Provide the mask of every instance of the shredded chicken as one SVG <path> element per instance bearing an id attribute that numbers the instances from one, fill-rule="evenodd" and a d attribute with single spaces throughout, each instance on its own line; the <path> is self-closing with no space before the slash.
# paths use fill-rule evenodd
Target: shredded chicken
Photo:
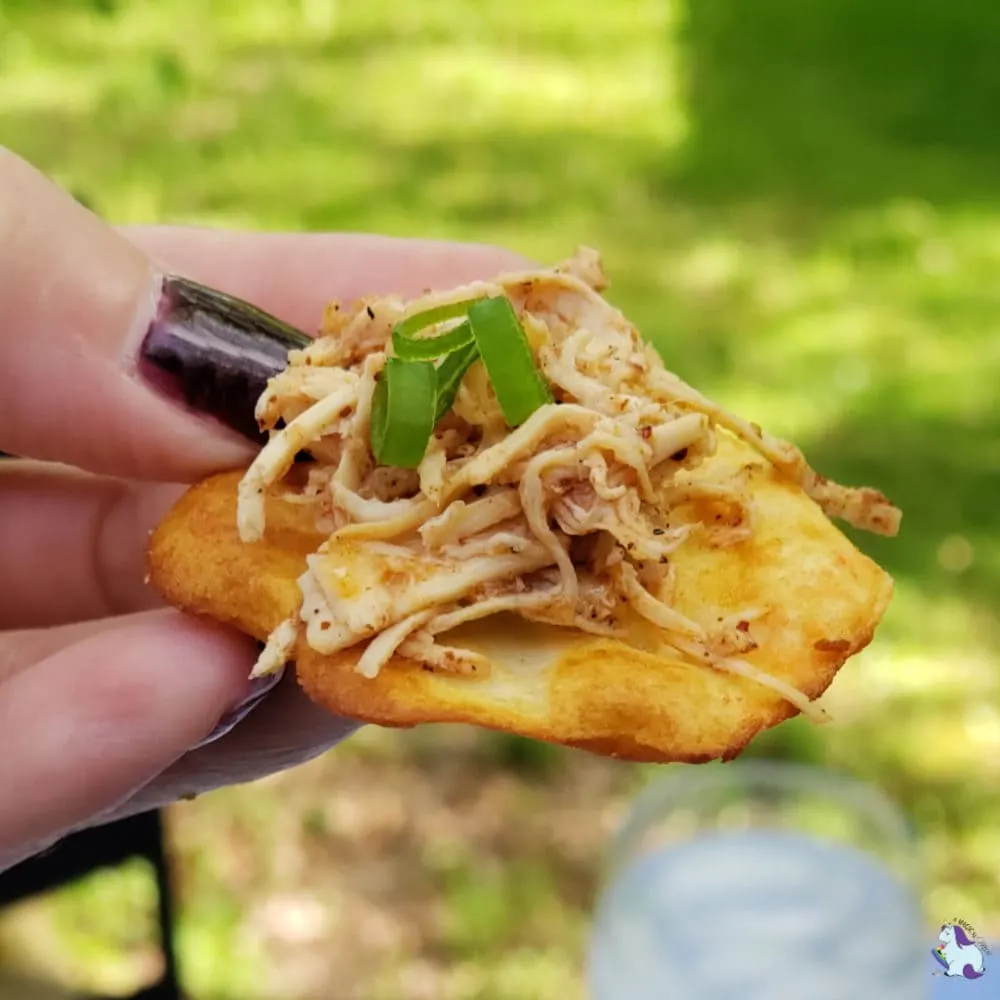
<path id="1" fill-rule="evenodd" d="M 251 674 L 252 679 L 268 675 L 282 669 L 292 656 L 298 636 L 298 621 L 294 617 L 283 621 L 274 629 L 259 656 Z"/>
<path id="2" fill-rule="evenodd" d="M 437 551 L 443 547 L 492 528 L 504 521 L 518 516 L 522 512 L 519 494 L 514 488 L 504 488 L 480 499 L 469 502 L 457 499 L 440 514 L 428 520 L 420 527 L 419 532 L 429 551 Z"/>
<path id="3" fill-rule="evenodd" d="M 762 683 L 814 718 L 824 715 L 804 694 L 742 659 L 757 647 L 752 625 L 768 608 L 745 609 L 711 625 L 694 621 L 671 605 L 675 579 L 670 556 L 696 534 L 719 547 L 738 544 L 753 534 L 754 506 L 748 467 L 724 482 L 699 480 L 696 469 L 716 450 L 719 433 L 732 435 L 753 447 L 762 466 L 801 486 L 828 516 L 886 536 L 897 533 L 901 514 L 880 492 L 837 485 L 813 472 L 798 449 L 720 407 L 667 370 L 661 358 L 600 294 L 607 285 L 597 252 L 582 248 L 575 257 L 551 270 L 525 271 L 404 302 L 397 297 L 363 300 L 346 309 L 335 303 L 327 311 L 320 337 L 308 348 L 290 353 L 288 367 L 272 380 L 257 405 L 258 422 L 271 438 L 240 484 L 238 521 L 241 539 L 252 543 L 264 535 L 266 495 L 276 494 L 314 507 L 317 526 L 330 535 L 299 580 L 307 644 L 322 654 L 364 645 L 356 670 L 372 678 L 396 653 L 433 671 L 482 675 L 490 664 L 477 652 L 441 643 L 438 638 L 464 623 L 504 612 L 608 636 L 622 635 L 622 617 L 645 618 L 676 657 Z M 450 412 L 440 419 L 418 470 L 378 467 L 368 443 L 373 388 L 391 347 L 391 330 L 401 319 L 449 302 L 505 294 L 516 311 L 555 401 L 538 409 L 518 428 L 508 429 L 482 362 L 475 362 L 464 377 Z M 276 628 L 255 669 L 255 676 L 279 669 L 292 654 L 298 623 L 292 619 Z M 288 481 L 295 457 L 305 450 L 315 459 L 304 488 Z"/>
<path id="4" fill-rule="evenodd" d="M 363 676 L 374 679 L 384 664 L 408 638 L 415 630 L 429 621 L 434 615 L 433 609 L 428 609 L 405 618 L 381 632 L 369 643 L 357 664 L 357 672 Z"/>

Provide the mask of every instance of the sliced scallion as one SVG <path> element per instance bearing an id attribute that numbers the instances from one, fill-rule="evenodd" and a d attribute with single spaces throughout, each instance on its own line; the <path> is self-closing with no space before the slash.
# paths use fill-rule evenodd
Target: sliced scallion
<path id="1" fill-rule="evenodd" d="M 372 400 L 370 441 L 377 463 L 402 468 L 416 468 L 422 460 L 435 425 L 452 407 L 466 372 L 481 357 L 508 426 L 520 426 L 536 409 L 552 401 L 551 393 L 536 365 L 527 336 L 509 300 L 502 296 L 451 303 L 409 317 L 394 328 L 392 337 L 395 356 L 388 359 L 375 388 Z M 434 337 L 417 337 L 420 331 L 449 320 L 465 318 L 447 332 Z"/>
<path id="2" fill-rule="evenodd" d="M 433 360 L 448 355 L 474 342 L 470 323 L 466 320 L 447 331 L 434 337 L 417 337 L 407 338 L 399 335 L 395 330 L 393 334 L 393 348 L 396 356 L 405 360 Z"/>
<path id="3" fill-rule="evenodd" d="M 373 452 L 378 464 L 404 468 L 416 468 L 423 459 L 434 426 L 437 397 L 437 375 L 434 365 L 427 361 L 407 361 L 397 358 L 388 358 L 375 388 L 372 399 L 370 440 Z"/>
<path id="4" fill-rule="evenodd" d="M 418 333 L 441 322 L 466 316 L 470 307 L 477 300 L 473 299 L 446 304 L 411 316 L 395 326 L 392 333 L 393 348 L 396 356 L 409 360 L 423 360 L 439 358 L 463 347 L 473 339 L 471 329 L 467 323 L 462 323 L 442 334 L 432 337 L 418 337 Z"/>
<path id="5" fill-rule="evenodd" d="M 475 343 L 471 342 L 465 347 L 450 354 L 441 361 L 437 368 L 437 402 L 435 418 L 435 424 L 452 408 L 462 381 L 469 368 L 478 358 L 479 352 Z"/>
<path id="6" fill-rule="evenodd" d="M 468 309 L 468 317 L 476 344 L 506 421 L 510 427 L 518 427 L 539 408 L 552 400 L 552 396 L 536 365 L 526 334 L 509 300 L 503 295 L 475 301 Z"/>

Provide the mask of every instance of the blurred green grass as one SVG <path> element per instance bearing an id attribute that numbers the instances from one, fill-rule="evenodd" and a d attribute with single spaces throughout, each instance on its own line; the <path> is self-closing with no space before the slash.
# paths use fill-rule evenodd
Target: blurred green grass
<path id="1" fill-rule="evenodd" d="M 792 436 L 827 475 L 883 488 L 906 512 L 899 540 L 856 539 L 897 576 L 897 599 L 874 646 L 844 671 L 830 698 L 842 721 L 821 731 L 797 720 L 758 739 L 750 752 L 844 767 L 877 783 L 909 809 L 925 847 L 928 920 L 955 914 L 1000 934 L 1000 719 L 997 506 L 1000 495 L 1000 285 L 1000 132 L 996 128 L 1000 12 L 986 0 L 795 3 L 791 0 L 592 0 L 584 11 L 570 0 L 423 0 L 220 0 L 197 7 L 183 0 L 0 0 L 0 142 L 27 156 L 108 219 L 275 229 L 336 229 L 492 241 L 549 262 L 584 242 L 602 249 L 617 301 L 684 377 L 778 433 Z M 419 734 L 366 733 L 357 745 L 293 774 L 177 807 L 172 816 L 182 895 L 181 955 L 195 1000 L 256 997 L 349 997 L 519 1000 L 580 994 L 580 952 L 602 847 L 621 804 L 650 771 L 482 734 L 431 729 Z M 143 875 L 109 875 L 0 920 L 0 959 L 108 990 L 149 967 L 148 947 L 133 942 Z M 97 907 L 105 912 L 82 936 L 65 928 Z"/>

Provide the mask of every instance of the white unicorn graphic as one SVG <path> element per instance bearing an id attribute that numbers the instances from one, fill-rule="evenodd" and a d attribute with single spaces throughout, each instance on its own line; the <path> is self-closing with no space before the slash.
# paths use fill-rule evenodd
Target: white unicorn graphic
<path id="1" fill-rule="evenodd" d="M 943 924 L 939 936 L 940 945 L 932 951 L 943 970 L 943 975 L 950 977 L 963 977 L 967 979 L 977 979 L 985 973 L 985 961 L 982 949 L 969 937 L 964 928 L 956 923 Z"/>

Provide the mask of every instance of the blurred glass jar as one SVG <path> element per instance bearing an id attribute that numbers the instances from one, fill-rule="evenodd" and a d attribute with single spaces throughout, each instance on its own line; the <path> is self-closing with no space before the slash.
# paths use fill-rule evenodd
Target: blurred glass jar
<path id="1" fill-rule="evenodd" d="M 928 996 L 927 943 L 918 890 L 916 848 L 902 814 L 873 788 L 850 779 L 804 766 L 755 761 L 683 768 L 649 786 L 638 799 L 613 844 L 592 931 L 588 975 L 591 1000 L 857 1000 L 862 996 L 887 1000 L 921 1000 Z"/>

